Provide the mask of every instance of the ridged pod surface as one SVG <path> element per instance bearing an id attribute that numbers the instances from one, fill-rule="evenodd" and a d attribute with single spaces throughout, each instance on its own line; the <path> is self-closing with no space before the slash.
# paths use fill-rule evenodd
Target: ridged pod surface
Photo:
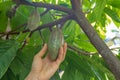
<path id="1" fill-rule="evenodd" d="M 40 15 L 37 9 L 37 7 L 31 14 L 28 19 L 28 21 L 27 26 L 30 31 L 32 31 L 36 29 L 39 25 L 40 21 Z"/>
<path id="2" fill-rule="evenodd" d="M 51 32 L 48 43 L 48 51 L 52 60 L 56 60 L 57 57 L 59 52 L 60 47 L 64 44 L 64 38 L 62 32 L 62 30 L 58 28 L 57 28 Z"/>

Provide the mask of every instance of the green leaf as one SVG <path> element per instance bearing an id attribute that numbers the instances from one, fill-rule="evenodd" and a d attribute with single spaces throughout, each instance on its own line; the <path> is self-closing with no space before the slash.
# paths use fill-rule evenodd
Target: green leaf
<path id="1" fill-rule="evenodd" d="M 47 28 L 41 31 L 42 35 L 42 37 L 45 43 L 48 43 L 49 35 L 50 37 L 50 32 L 49 28 Z"/>
<path id="2" fill-rule="evenodd" d="M 68 66 L 66 68 L 64 73 L 62 77 L 62 80 L 69 80 L 67 79 L 72 80 L 80 80 L 78 79 L 83 80 L 93 80 L 91 79 L 96 80 L 107 80 L 107 79 L 111 80 L 115 80 L 115 79 L 112 73 L 103 65 L 99 63 L 100 62 L 93 59 L 90 58 L 92 57 L 81 55 L 80 56 L 73 52 L 69 51 L 68 52 L 66 57 L 67 63 L 68 61 Z M 97 58 L 100 59 L 100 58 L 101 57 Z"/>
<path id="3" fill-rule="evenodd" d="M 37 32 L 34 32 L 30 38 L 30 41 L 28 43 L 29 46 L 38 46 L 42 45 L 43 42 L 41 37 L 39 31 L 35 31 Z"/>
<path id="4" fill-rule="evenodd" d="M 70 22 L 67 22 L 63 28 L 64 37 L 66 42 L 73 43 L 73 42 L 75 38 L 75 33 L 77 29 L 76 26 L 77 26 L 76 22 L 72 21 L 68 21 Z"/>
<path id="5" fill-rule="evenodd" d="M 18 80 L 16 76 L 15 76 L 11 70 L 11 69 L 8 68 L 7 72 L 5 74 L 2 78 L 1 80 Z"/>
<path id="6" fill-rule="evenodd" d="M 92 52 L 96 52 L 96 50 L 92 44 L 90 42 L 88 38 L 85 34 L 85 33 L 82 32 L 78 35 L 77 36 L 74 41 L 74 45 L 87 51 Z M 88 48 L 88 46 L 89 46 L 89 47 Z"/>
<path id="7" fill-rule="evenodd" d="M 30 6 L 26 6 L 22 5 L 21 6 L 17 8 L 15 16 L 11 19 L 12 30 L 13 29 L 15 29 L 21 25 L 23 25 L 25 23 L 27 23 L 28 17 L 29 16 L 31 12 L 34 8 Z M 22 27 L 24 26 L 20 26 Z"/>
<path id="8" fill-rule="evenodd" d="M 119 8 L 120 10 L 120 0 L 108 0 L 108 4 L 116 8 Z"/>
<path id="9" fill-rule="evenodd" d="M 23 50 L 18 52 L 16 57 L 11 64 L 10 68 L 15 75 L 16 76 L 18 76 L 19 80 L 24 80 L 26 76 L 27 76 L 30 71 L 32 62 L 35 54 L 38 53 L 41 47 L 39 46 L 35 47 L 34 45 L 34 47 L 30 46 L 26 46 L 26 48 L 25 46 Z"/>
<path id="10" fill-rule="evenodd" d="M 120 23 L 120 19 L 119 16 L 116 11 L 106 7 L 104 10 L 106 14 L 112 18 L 114 20 L 119 23 Z"/>
<path id="11" fill-rule="evenodd" d="M 8 19 L 8 17 L 6 15 L 8 11 L 11 7 L 13 3 L 11 1 L 8 1 L 0 3 L 0 33 L 2 30 L 2 32 L 6 30 Z"/>
<path id="12" fill-rule="evenodd" d="M 49 13 L 45 14 L 45 15 L 41 17 L 42 24 L 44 24 L 49 23 L 53 21 L 53 19 L 50 13 Z"/>
<path id="13" fill-rule="evenodd" d="M 97 21 L 101 20 L 101 15 L 102 17 L 103 11 L 104 9 L 106 4 L 106 0 L 97 0 L 96 3 L 96 5 L 94 9 L 94 13 L 93 11 L 95 17 L 95 21 L 96 19 Z"/>
<path id="14" fill-rule="evenodd" d="M 57 71 L 51 78 L 50 80 L 60 80 L 59 71 Z"/>
<path id="15" fill-rule="evenodd" d="M 1 79 L 3 75 L 4 75 L 8 68 L 10 64 L 16 55 L 16 53 L 18 49 L 18 43 L 13 40 L 7 40 L 5 41 L 0 41 L 0 79 Z"/>
<path id="16" fill-rule="evenodd" d="M 82 5 L 83 3 L 83 7 L 82 7 L 84 11 L 85 13 L 85 11 L 89 11 L 91 6 L 91 4 L 89 0 L 83 0 Z"/>
<path id="17" fill-rule="evenodd" d="M 69 80 L 66 78 L 69 78 L 71 80 L 78 80 L 81 79 L 79 80 L 83 79 L 84 80 L 84 79 L 89 77 L 92 76 L 90 67 L 87 65 L 87 61 L 82 57 L 80 57 L 76 54 L 74 52 L 68 51 L 66 58 L 67 62 L 68 60 L 68 65 L 65 70 L 65 74 L 64 72 L 62 79 L 65 80 Z M 78 70 L 79 72 L 78 76 L 79 75 L 83 77 L 79 77 L 77 76 L 77 78 L 73 76 L 77 75 L 74 73 L 76 73 L 76 70 L 78 74 Z M 69 71 L 68 69 L 69 67 Z M 88 80 L 87 78 L 86 80 Z"/>

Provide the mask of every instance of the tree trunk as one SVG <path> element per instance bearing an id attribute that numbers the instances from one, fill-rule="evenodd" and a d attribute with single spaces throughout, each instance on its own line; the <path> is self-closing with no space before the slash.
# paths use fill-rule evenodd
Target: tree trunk
<path id="1" fill-rule="evenodd" d="M 75 19 L 80 26 L 86 34 L 88 37 L 90 41 L 98 51 L 109 66 L 109 67 L 111 71 L 115 76 L 116 79 L 119 80 L 120 80 L 120 62 L 116 56 L 114 56 L 114 55 L 111 51 L 106 45 L 103 41 L 98 35 L 97 33 L 85 17 L 83 13 L 82 12 L 81 8 L 78 8 L 82 6 L 79 4 L 80 2 L 80 0 L 71 0 L 71 1 L 73 8 Z"/>

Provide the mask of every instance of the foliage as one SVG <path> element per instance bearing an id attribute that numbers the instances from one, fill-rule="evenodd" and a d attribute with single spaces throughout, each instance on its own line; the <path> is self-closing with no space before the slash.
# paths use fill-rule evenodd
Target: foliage
<path id="1" fill-rule="evenodd" d="M 43 44 L 48 42 L 48 38 L 50 33 L 50 29 L 48 28 L 42 28 L 42 26 L 41 26 L 40 30 L 35 31 L 30 37 L 29 32 L 26 26 L 27 21 L 30 14 L 34 9 L 34 7 L 26 5 L 20 5 L 16 10 L 16 12 L 14 16 L 9 20 L 8 21 L 9 14 L 8 14 L 15 5 L 16 4 L 12 2 L 14 1 L 9 0 L 3 1 L 5 0 L 0 0 L 0 79 L 3 80 L 24 80 L 30 69 L 33 57 L 41 48 Z M 51 79 L 52 80 L 60 80 L 59 72 L 64 71 L 64 73 L 62 77 L 61 76 L 61 80 L 111 80 L 115 80 L 114 76 L 110 71 L 108 67 L 102 58 L 98 55 L 97 51 L 90 42 L 86 35 L 85 34 L 76 22 L 72 20 L 69 20 L 62 26 L 62 30 L 64 35 L 65 41 L 71 46 L 75 46 L 77 49 L 90 53 L 89 55 L 87 55 L 80 53 L 74 49 L 73 49 L 68 46 L 67 56 L 66 57 L 65 61 L 61 64 L 60 68 L 56 73 Z M 110 22 L 114 22 L 116 25 L 120 25 L 119 23 L 120 21 L 120 14 L 119 8 L 120 10 L 119 0 L 83 0 L 82 4 L 82 8 L 89 22 L 93 25 L 94 29 L 98 32 L 99 36 L 103 39 L 105 38 L 105 32 L 106 32 L 105 28 Z M 47 11 L 47 9 L 42 7 L 39 7 L 39 12 L 42 16 L 41 17 L 40 25 L 43 25 L 44 25 L 57 20 L 63 17 L 68 14 L 61 11 L 55 10 L 49 10 Z M 40 1 L 57 5 L 71 9 L 71 7 L 70 0 L 33 0 L 34 2 L 38 2 Z M 7 30 L 8 27 L 11 28 L 11 33 L 9 33 L 9 30 Z M 32 3 L 32 0 L 28 1 Z M 43 14 L 46 10 L 47 12 Z M 25 44 L 26 46 L 23 45 Z"/>

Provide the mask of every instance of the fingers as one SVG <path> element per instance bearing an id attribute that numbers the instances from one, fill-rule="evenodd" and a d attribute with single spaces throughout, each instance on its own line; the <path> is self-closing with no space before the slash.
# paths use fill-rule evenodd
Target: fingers
<path id="1" fill-rule="evenodd" d="M 67 43 L 64 43 L 63 50 L 64 54 L 63 55 L 63 61 L 65 59 L 67 48 Z"/>
<path id="2" fill-rule="evenodd" d="M 58 57 L 56 61 L 59 65 L 64 59 L 65 59 L 67 47 L 67 43 L 64 43 L 64 46 L 60 48 Z"/>
<path id="3" fill-rule="evenodd" d="M 63 56 L 63 47 L 60 47 L 59 52 L 59 54 L 57 60 L 56 59 L 57 64 L 60 64 L 62 62 Z"/>
<path id="4" fill-rule="evenodd" d="M 37 55 L 37 56 L 41 57 L 46 53 L 47 49 L 47 44 L 43 44 L 45 45 L 43 47 Z"/>

